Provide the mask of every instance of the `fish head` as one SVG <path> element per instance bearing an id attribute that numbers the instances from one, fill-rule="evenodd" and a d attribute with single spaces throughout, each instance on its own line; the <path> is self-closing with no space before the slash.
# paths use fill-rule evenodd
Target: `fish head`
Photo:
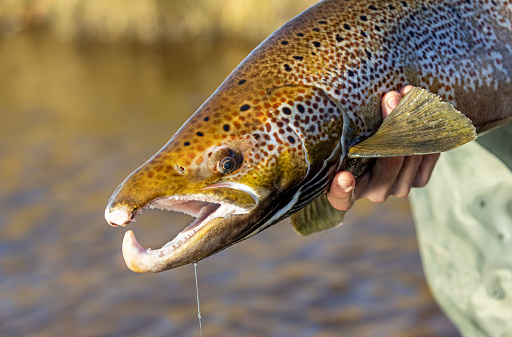
<path id="1" fill-rule="evenodd" d="M 302 133 L 281 118 L 277 111 L 290 120 L 296 108 L 276 100 L 286 90 L 287 102 L 293 102 L 297 95 L 306 95 L 306 90 L 288 89 L 261 90 L 259 95 L 245 95 L 237 91 L 224 90 L 211 96 L 161 150 L 128 177 L 117 189 L 109 200 L 105 213 L 106 220 L 113 226 L 128 224 L 147 207 L 181 212 L 194 216 L 196 220 L 160 249 L 144 249 L 136 241 L 132 231 L 126 232 L 123 244 L 123 255 L 129 268 L 137 272 L 158 272 L 201 260 L 231 245 L 249 237 L 276 222 L 280 217 L 279 212 L 290 200 L 308 174 L 310 167 Z"/>

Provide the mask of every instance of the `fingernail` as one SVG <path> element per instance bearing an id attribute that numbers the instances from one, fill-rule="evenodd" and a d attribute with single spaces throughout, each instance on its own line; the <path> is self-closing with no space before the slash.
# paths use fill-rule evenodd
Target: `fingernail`
<path id="1" fill-rule="evenodd" d="M 353 190 L 355 186 L 354 181 L 352 180 L 339 180 L 338 183 L 339 187 L 344 191 L 342 192 L 347 192 L 347 193 Z"/>
<path id="2" fill-rule="evenodd" d="M 394 109 L 398 104 L 400 100 L 400 98 L 399 97 L 394 95 L 388 99 L 387 98 L 386 104 L 387 104 L 389 108 Z"/>

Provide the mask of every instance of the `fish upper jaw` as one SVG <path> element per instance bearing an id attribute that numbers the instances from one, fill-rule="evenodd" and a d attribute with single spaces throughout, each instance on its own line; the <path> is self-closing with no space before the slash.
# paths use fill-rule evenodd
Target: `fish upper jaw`
<path id="1" fill-rule="evenodd" d="M 105 218 L 109 225 L 114 227 L 121 226 L 125 226 L 132 221 L 132 215 L 133 211 L 126 205 L 121 204 L 111 208 L 111 207 L 107 206 L 105 210 Z"/>

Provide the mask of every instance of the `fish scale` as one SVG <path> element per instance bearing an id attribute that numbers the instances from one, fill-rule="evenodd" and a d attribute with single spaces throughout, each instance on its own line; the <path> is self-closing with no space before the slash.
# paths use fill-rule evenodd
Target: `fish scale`
<path id="1" fill-rule="evenodd" d="M 153 206 L 196 214 L 207 204 L 212 211 L 209 222 L 199 221 L 188 227 L 180 234 L 183 238 L 173 251 L 147 252 L 135 240 L 131 231 L 126 235 L 123 250 L 128 265 L 135 271 L 159 271 L 197 261 L 257 233 L 289 215 L 298 232 L 305 234 L 336 226 L 344 216 L 330 207 L 322 195 L 337 171 L 348 170 L 357 175 L 362 174 L 371 164 L 370 157 L 432 153 L 449 150 L 475 138 L 474 131 L 468 120 L 449 105 L 439 104 L 438 95 L 469 117 L 478 132 L 489 130 L 512 120 L 511 72 L 512 68 L 512 1 L 458 0 L 414 1 L 326 0 L 310 8 L 286 24 L 260 44 L 232 73 L 160 151 L 125 180 L 110 199 L 105 215 L 111 225 L 127 225 L 144 207 Z M 382 122 L 380 101 L 385 92 L 398 89 L 406 84 L 427 89 L 417 90 L 398 107 L 394 124 Z M 373 150 L 385 140 L 389 148 Z M 422 113 L 412 111 L 413 107 L 425 107 Z M 406 129 L 415 124 L 418 130 Z"/>

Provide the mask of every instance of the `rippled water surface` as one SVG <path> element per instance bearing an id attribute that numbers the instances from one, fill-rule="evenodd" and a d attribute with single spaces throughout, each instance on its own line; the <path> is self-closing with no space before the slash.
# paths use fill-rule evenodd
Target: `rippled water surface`
<path id="1" fill-rule="evenodd" d="M 120 249 L 124 229 L 110 228 L 104 220 L 103 213 L 107 200 L 121 180 L 160 148 L 253 47 L 230 44 L 202 46 L 180 46 L 147 50 L 129 47 L 58 43 L 45 35 L 23 35 L 0 42 L 0 136 L 0 336 L 199 336 L 193 266 L 187 266 L 159 274 L 137 275 L 125 268 Z M 204 336 L 458 336 L 456 330 L 435 305 L 426 286 L 422 272 L 413 225 L 406 202 L 394 199 L 378 207 L 361 201 L 349 214 L 342 228 L 304 238 L 297 236 L 287 221 L 199 263 L 198 270 Z M 130 226 L 144 246 L 158 248 L 192 220 L 188 216 L 160 211 L 148 211 Z"/>

